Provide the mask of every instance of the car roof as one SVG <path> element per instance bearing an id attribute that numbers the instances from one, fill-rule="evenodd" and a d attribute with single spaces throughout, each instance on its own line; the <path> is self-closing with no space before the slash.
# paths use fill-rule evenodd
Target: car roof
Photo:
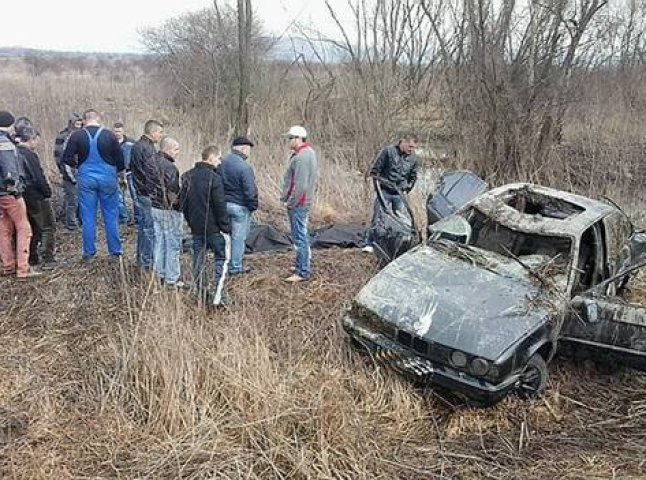
<path id="1" fill-rule="evenodd" d="M 485 215 L 495 219 L 505 226 L 510 228 L 529 233 L 557 236 L 568 236 L 575 237 L 582 234 L 589 227 L 610 213 L 618 211 L 616 207 L 602 201 L 547 187 L 526 183 L 514 183 L 495 188 L 486 192 L 468 205 L 474 206 Z M 519 193 L 535 197 L 555 205 L 563 205 L 572 210 L 563 218 L 557 218 L 536 213 L 523 213 L 513 206 L 508 205 L 510 198 Z"/>

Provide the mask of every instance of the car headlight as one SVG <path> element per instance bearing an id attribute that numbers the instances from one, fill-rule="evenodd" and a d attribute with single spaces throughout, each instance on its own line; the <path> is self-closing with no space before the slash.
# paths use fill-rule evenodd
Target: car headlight
<path id="1" fill-rule="evenodd" d="M 488 361 L 482 358 L 476 358 L 470 362 L 470 369 L 473 374 L 477 376 L 482 376 L 486 375 L 490 367 L 490 365 Z"/>
<path id="2" fill-rule="evenodd" d="M 454 351 L 453 353 L 452 351 L 450 358 L 451 362 L 455 367 L 462 368 L 466 367 L 467 363 L 467 359 L 466 355 L 462 352 L 458 351 Z"/>

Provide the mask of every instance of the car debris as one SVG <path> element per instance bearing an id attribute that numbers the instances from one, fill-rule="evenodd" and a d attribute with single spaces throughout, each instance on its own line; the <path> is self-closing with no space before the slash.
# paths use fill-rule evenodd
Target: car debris
<path id="1" fill-rule="evenodd" d="M 382 266 L 387 264 L 407 251 L 421 243 L 421 235 L 415 222 L 415 218 L 405 195 L 394 184 L 383 178 L 374 178 L 374 186 L 377 200 L 380 204 L 380 210 L 372 228 L 373 250 Z M 395 211 L 387 206 L 383 196 L 382 185 L 386 185 L 399 193 L 407 212 L 403 213 Z"/>
<path id="2" fill-rule="evenodd" d="M 542 395 L 548 380 L 548 364 L 561 344 L 583 345 L 599 352 L 610 352 L 617 361 L 625 360 L 628 365 L 646 369 L 646 308 L 627 304 L 617 296 L 639 263 L 646 244 L 646 235 L 636 231 L 627 216 L 614 204 L 532 184 L 511 184 L 485 192 L 464 206 L 456 214 L 431 225 L 429 240 L 392 261 L 363 287 L 342 319 L 342 326 L 353 340 L 377 359 L 404 375 L 423 382 L 444 387 L 482 405 L 493 404 L 514 391 L 526 399 Z"/>
<path id="3" fill-rule="evenodd" d="M 488 187 L 487 183 L 475 174 L 466 170 L 448 171 L 442 175 L 437 183 L 434 193 L 429 195 L 426 202 L 427 224 L 429 227 L 433 224 L 442 219 L 452 215 L 469 202 L 486 191 Z"/>
<path id="4" fill-rule="evenodd" d="M 421 242 L 421 235 L 415 222 L 414 216 L 406 195 L 398 191 L 397 186 L 382 178 L 375 182 L 375 189 L 377 198 L 381 205 L 380 215 L 375 223 L 373 235 L 373 249 L 382 266 L 387 264 Z M 427 219 L 428 229 L 434 223 L 453 214 L 464 205 L 475 198 L 487 189 L 487 184 L 479 177 L 470 171 L 462 170 L 445 172 L 438 181 L 434 193 L 429 195 L 426 202 Z M 381 188 L 382 184 L 387 185 L 398 192 L 405 206 L 405 213 L 395 212 L 386 206 Z"/>

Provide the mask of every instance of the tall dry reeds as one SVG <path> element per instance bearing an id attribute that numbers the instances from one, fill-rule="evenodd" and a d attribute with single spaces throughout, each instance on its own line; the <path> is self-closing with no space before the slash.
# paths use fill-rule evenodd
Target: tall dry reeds
<path id="1" fill-rule="evenodd" d="M 233 280 L 229 291 L 235 303 L 226 310 L 211 313 L 197 307 L 188 292 L 168 292 L 127 265 L 100 260 L 92 266 L 73 262 L 77 242 L 66 237 L 65 256 L 70 253 L 68 268 L 36 283 L 24 285 L 0 279 L 4 300 L 12 310 L 0 318 L 0 474 L 5 478 L 364 478 L 541 478 L 565 475 L 572 477 L 643 474 L 644 445 L 634 441 L 646 425 L 643 391 L 646 385 L 643 375 L 603 376 L 586 367 L 563 363 L 552 366 L 552 382 L 544 400 L 532 403 L 513 398 L 490 410 L 453 408 L 442 392 L 419 388 L 377 365 L 348 344 L 337 323 L 346 304 L 376 268 L 370 256 L 348 251 L 314 252 L 315 280 L 295 288 L 280 281 L 293 259 L 291 253 L 250 257 L 254 275 Z"/>

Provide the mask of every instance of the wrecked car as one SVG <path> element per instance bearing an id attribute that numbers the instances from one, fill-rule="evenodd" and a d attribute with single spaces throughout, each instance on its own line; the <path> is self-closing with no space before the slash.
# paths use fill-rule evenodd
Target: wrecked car
<path id="1" fill-rule="evenodd" d="M 512 184 L 485 192 L 453 215 L 432 225 L 427 242 L 412 249 L 391 262 L 364 286 L 342 318 L 342 326 L 353 340 L 377 359 L 405 375 L 423 382 L 444 387 L 481 404 L 491 404 L 514 392 L 526 398 L 538 396 L 544 391 L 548 378 L 547 364 L 553 357 L 560 342 L 580 342 L 591 348 L 621 352 L 629 350 L 642 361 L 646 354 L 646 314 L 617 313 L 616 292 L 624 286 L 628 275 L 644 247 L 643 234 L 637 234 L 627 216 L 611 203 L 530 184 Z M 602 295 L 589 292 L 601 285 Z M 619 320 L 606 329 L 612 319 Z"/>

